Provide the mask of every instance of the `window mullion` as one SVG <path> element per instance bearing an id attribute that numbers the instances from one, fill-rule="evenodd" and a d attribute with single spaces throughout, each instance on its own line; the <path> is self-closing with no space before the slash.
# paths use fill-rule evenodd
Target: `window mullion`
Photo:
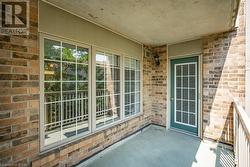
<path id="1" fill-rule="evenodd" d="M 61 124 L 61 128 L 60 132 L 61 130 L 60 137 L 61 141 L 62 139 L 62 137 L 63 133 L 62 135 L 63 131 L 63 100 L 62 85 L 62 42 L 60 42 L 60 61 L 61 59 L 60 66 L 60 91 L 61 101 L 60 103 L 61 107 L 60 112 Z"/>
<path id="2" fill-rule="evenodd" d="M 94 49 L 92 49 L 92 54 L 91 58 L 92 62 L 91 65 L 92 63 L 92 82 L 91 87 L 92 87 L 91 91 L 92 97 L 92 109 L 91 114 L 92 116 L 91 127 L 92 125 L 91 129 L 93 133 L 96 129 L 96 59 L 95 61 L 96 57 L 96 50 Z"/>
<path id="3" fill-rule="evenodd" d="M 75 109 L 75 113 L 76 125 L 76 135 L 78 135 L 78 131 L 77 129 L 78 129 L 77 125 L 78 115 L 78 93 L 77 89 L 78 83 L 77 85 L 78 81 L 78 73 L 77 75 L 78 70 L 78 66 L 77 62 L 78 64 L 77 59 L 77 46 L 75 46 L 75 61 L 76 65 L 75 68 L 76 66 L 75 73 L 76 77 L 75 84 L 75 92 L 76 90 L 75 99 L 75 106 L 76 104 Z"/>
<path id="4" fill-rule="evenodd" d="M 125 57 L 121 56 L 120 61 L 120 109 L 121 119 L 124 119 L 125 117 L 125 109 L 124 105 L 125 103 L 124 99 L 125 100 L 124 96 L 125 88 L 125 77 L 124 58 Z"/>

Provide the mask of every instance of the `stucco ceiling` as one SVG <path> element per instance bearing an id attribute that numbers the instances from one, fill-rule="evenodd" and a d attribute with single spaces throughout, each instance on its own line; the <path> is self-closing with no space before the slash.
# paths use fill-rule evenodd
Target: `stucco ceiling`
<path id="1" fill-rule="evenodd" d="M 86 19 L 122 34 L 132 39 L 134 39 L 144 44 L 156 45 L 176 43 L 193 39 L 199 38 L 202 36 L 218 32 L 226 31 L 232 28 L 234 12 L 237 0 L 46 0 L 48 2 Z"/>

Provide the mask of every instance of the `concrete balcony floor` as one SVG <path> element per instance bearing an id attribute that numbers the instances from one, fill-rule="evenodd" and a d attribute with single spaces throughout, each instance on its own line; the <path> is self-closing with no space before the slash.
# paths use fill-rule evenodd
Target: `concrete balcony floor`
<path id="1" fill-rule="evenodd" d="M 233 152 L 228 149 L 220 144 L 215 143 L 208 141 L 201 141 L 200 139 L 188 135 L 173 131 L 166 131 L 165 128 L 160 127 L 156 126 L 150 126 L 134 137 L 133 137 L 125 142 L 118 143 L 104 151 L 84 162 L 79 164 L 78 167 L 88 166 L 89 167 L 168 167 L 191 167 L 189 166 L 201 167 L 228 166 L 226 167 L 234 166 Z"/>

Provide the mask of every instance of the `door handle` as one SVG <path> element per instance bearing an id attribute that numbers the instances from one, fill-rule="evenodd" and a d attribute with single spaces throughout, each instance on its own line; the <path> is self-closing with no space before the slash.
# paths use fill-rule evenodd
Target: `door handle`
<path id="1" fill-rule="evenodd" d="M 175 99 L 172 97 L 171 100 L 172 101 Z"/>

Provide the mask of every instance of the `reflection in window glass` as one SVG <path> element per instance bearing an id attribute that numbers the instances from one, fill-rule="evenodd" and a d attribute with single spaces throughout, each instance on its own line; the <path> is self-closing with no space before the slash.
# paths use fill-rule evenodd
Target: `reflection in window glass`
<path id="1" fill-rule="evenodd" d="M 135 114 L 140 112 L 140 64 L 139 60 L 137 60 L 130 58 L 125 58 L 124 65 L 125 63 L 125 70 L 124 68 L 125 78 L 125 91 L 124 95 L 125 101 L 124 105 L 125 111 L 125 117 L 127 117 Z"/>
<path id="2" fill-rule="evenodd" d="M 89 130 L 88 103 L 88 80 L 89 52 L 88 48 L 81 47 L 74 45 L 57 41 L 52 40 L 44 39 L 44 117 L 45 123 L 44 121 L 45 138 L 44 142 L 46 146 L 47 145 L 78 135 L 85 132 Z"/>
<path id="3" fill-rule="evenodd" d="M 97 128 L 114 122 L 120 119 L 120 57 L 116 55 L 110 53 L 98 52 L 96 55 L 96 126 Z"/>
<path id="4" fill-rule="evenodd" d="M 61 43 L 58 41 L 51 40 L 47 39 L 44 39 L 44 59 L 57 60 L 61 60 Z"/>

